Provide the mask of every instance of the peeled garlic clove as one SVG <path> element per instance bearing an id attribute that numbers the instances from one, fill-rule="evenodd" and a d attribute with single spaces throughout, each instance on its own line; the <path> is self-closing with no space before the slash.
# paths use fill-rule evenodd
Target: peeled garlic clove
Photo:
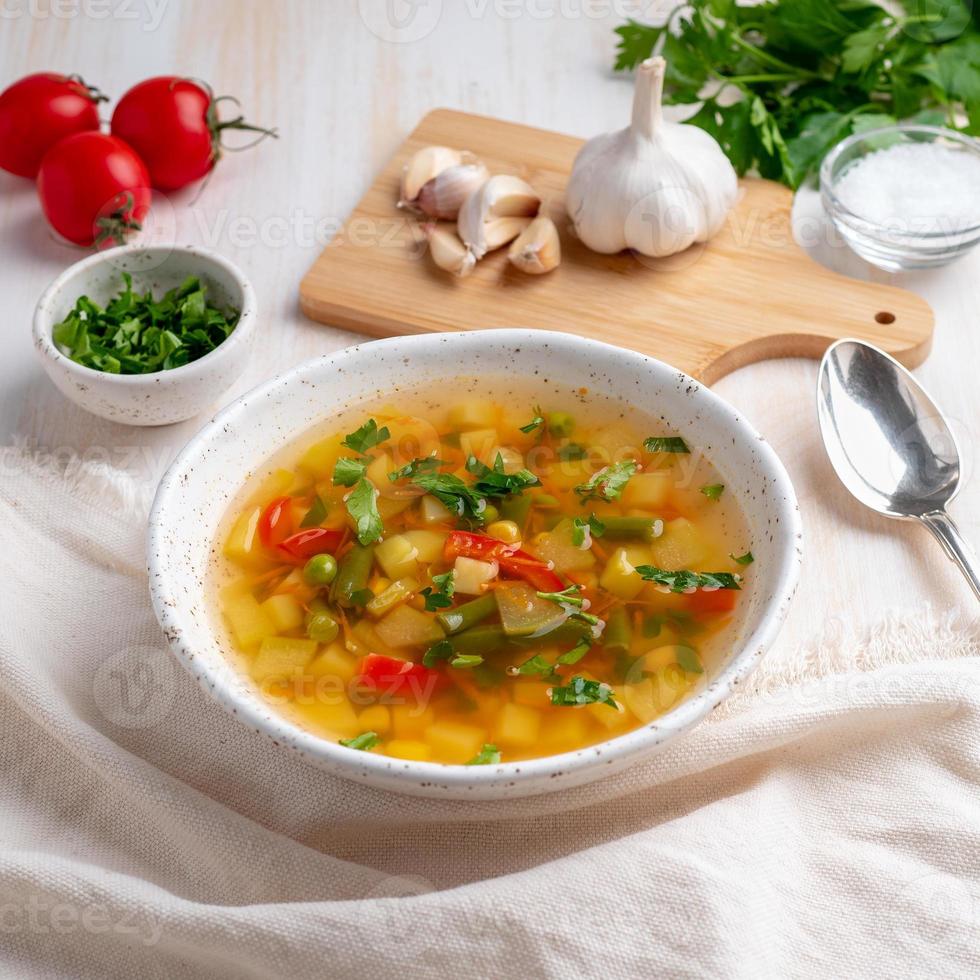
<path id="1" fill-rule="evenodd" d="M 542 215 L 535 218 L 521 234 L 513 241 L 508 252 L 508 259 L 516 267 L 529 274 L 543 274 L 557 267 L 561 257 L 559 236 L 556 226 L 550 218 Z"/>
<path id="2" fill-rule="evenodd" d="M 507 175 L 498 175 L 491 178 L 465 200 L 459 211 L 457 226 L 459 236 L 473 253 L 476 259 L 482 258 L 488 251 L 507 243 L 523 231 L 524 225 L 508 237 L 500 239 L 507 229 L 508 233 L 514 226 L 509 224 L 497 225 L 491 237 L 487 230 L 489 225 L 515 218 L 527 218 L 536 214 L 540 204 L 540 199 L 529 185 L 519 178 Z"/>
<path id="3" fill-rule="evenodd" d="M 521 235 L 530 225 L 531 219 L 527 217 L 511 216 L 492 219 L 484 225 L 484 238 L 486 251 L 492 251 L 505 245 Z"/>
<path id="4" fill-rule="evenodd" d="M 409 206 L 415 202 L 425 184 L 447 169 L 463 162 L 463 152 L 442 146 L 428 146 L 416 152 L 403 169 L 400 194 L 399 206 Z"/>
<path id="5" fill-rule="evenodd" d="M 468 275 L 476 265 L 476 259 L 471 252 L 454 233 L 445 228 L 435 227 L 427 231 L 430 253 L 433 260 L 438 267 L 455 275 L 461 277 Z"/>
<path id="6" fill-rule="evenodd" d="M 423 185 L 415 203 L 420 211 L 433 218 L 455 220 L 462 204 L 472 193 L 480 188 L 489 179 L 489 171 L 480 161 L 470 163 L 461 163 L 447 168 Z"/>

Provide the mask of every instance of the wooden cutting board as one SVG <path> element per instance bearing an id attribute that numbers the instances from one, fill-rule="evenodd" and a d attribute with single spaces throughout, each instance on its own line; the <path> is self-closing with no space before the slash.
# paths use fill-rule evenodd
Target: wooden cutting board
<path id="1" fill-rule="evenodd" d="M 910 367 L 922 362 L 930 349 L 934 318 L 925 300 L 899 288 L 851 279 L 831 272 L 808 257 L 792 240 L 790 213 L 793 193 L 779 184 L 759 179 L 742 180 L 740 200 L 723 230 L 707 244 L 660 261 L 627 253 L 607 257 L 587 250 L 572 234 L 563 204 L 565 183 L 581 140 L 487 117 L 438 109 L 424 117 L 301 282 L 301 306 L 310 318 L 377 337 L 425 332 L 506 327 L 530 327 L 569 332 L 634 349 L 669 362 L 709 384 L 739 366 L 763 359 L 787 356 L 819 357 L 831 341 L 849 335 L 876 343 Z M 402 166 L 415 150 L 434 143 L 473 151 L 494 171 L 523 176 L 543 197 L 543 207 L 561 230 L 563 255 L 560 268 L 544 276 L 529 276 L 508 265 L 505 248 L 485 258 L 468 278 L 457 279 L 435 267 L 427 255 L 421 223 L 395 208 Z"/>

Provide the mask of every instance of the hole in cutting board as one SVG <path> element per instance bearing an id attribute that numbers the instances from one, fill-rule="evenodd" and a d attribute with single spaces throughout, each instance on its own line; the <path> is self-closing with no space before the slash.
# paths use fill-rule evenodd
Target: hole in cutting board
<path id="1" fill-rule="evenodd" d="M 887 311 L 881 311 L 876 314 L 874 318 L 877 323 L 885 325 L 890 324 L 895 322 L 896 318 L 895 314 Z"/>

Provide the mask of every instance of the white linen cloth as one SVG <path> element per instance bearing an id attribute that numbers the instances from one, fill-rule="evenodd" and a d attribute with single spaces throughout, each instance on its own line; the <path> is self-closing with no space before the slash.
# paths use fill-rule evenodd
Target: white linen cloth
<path id="1" fill-rule="evenodd" d="M 748 688 L 662 754 L 588 787 L 498 804 L 417 799 L 376 791 L 324 774 L 247 729 L 208 699 L 167 653 L 147 599 L 143 552 L 146 490 L 107 466 L 55 464 L 9 448 L 0 461 L 0 972 L 17 978 L 380 977 L 403 974 L 422 977 L 810 977 L 977 977 L 980 971 L 980 627 L 915 612 L 859 642 L 831 629 L 820 646 L 801 651 L 784 641 L 767 657 Z"/>

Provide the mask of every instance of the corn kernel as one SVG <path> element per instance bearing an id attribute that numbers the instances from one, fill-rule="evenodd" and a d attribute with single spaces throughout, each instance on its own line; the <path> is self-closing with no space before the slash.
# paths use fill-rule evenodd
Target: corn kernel
<path id="1" fill-rule="evenodd" d="M 521 539 L 521 530 L 515 522 L 510 520 L 502 520 L 494 522 L 488 526 L 486 530 L 488 535 L 508 544 L 518 543 Z"/>

